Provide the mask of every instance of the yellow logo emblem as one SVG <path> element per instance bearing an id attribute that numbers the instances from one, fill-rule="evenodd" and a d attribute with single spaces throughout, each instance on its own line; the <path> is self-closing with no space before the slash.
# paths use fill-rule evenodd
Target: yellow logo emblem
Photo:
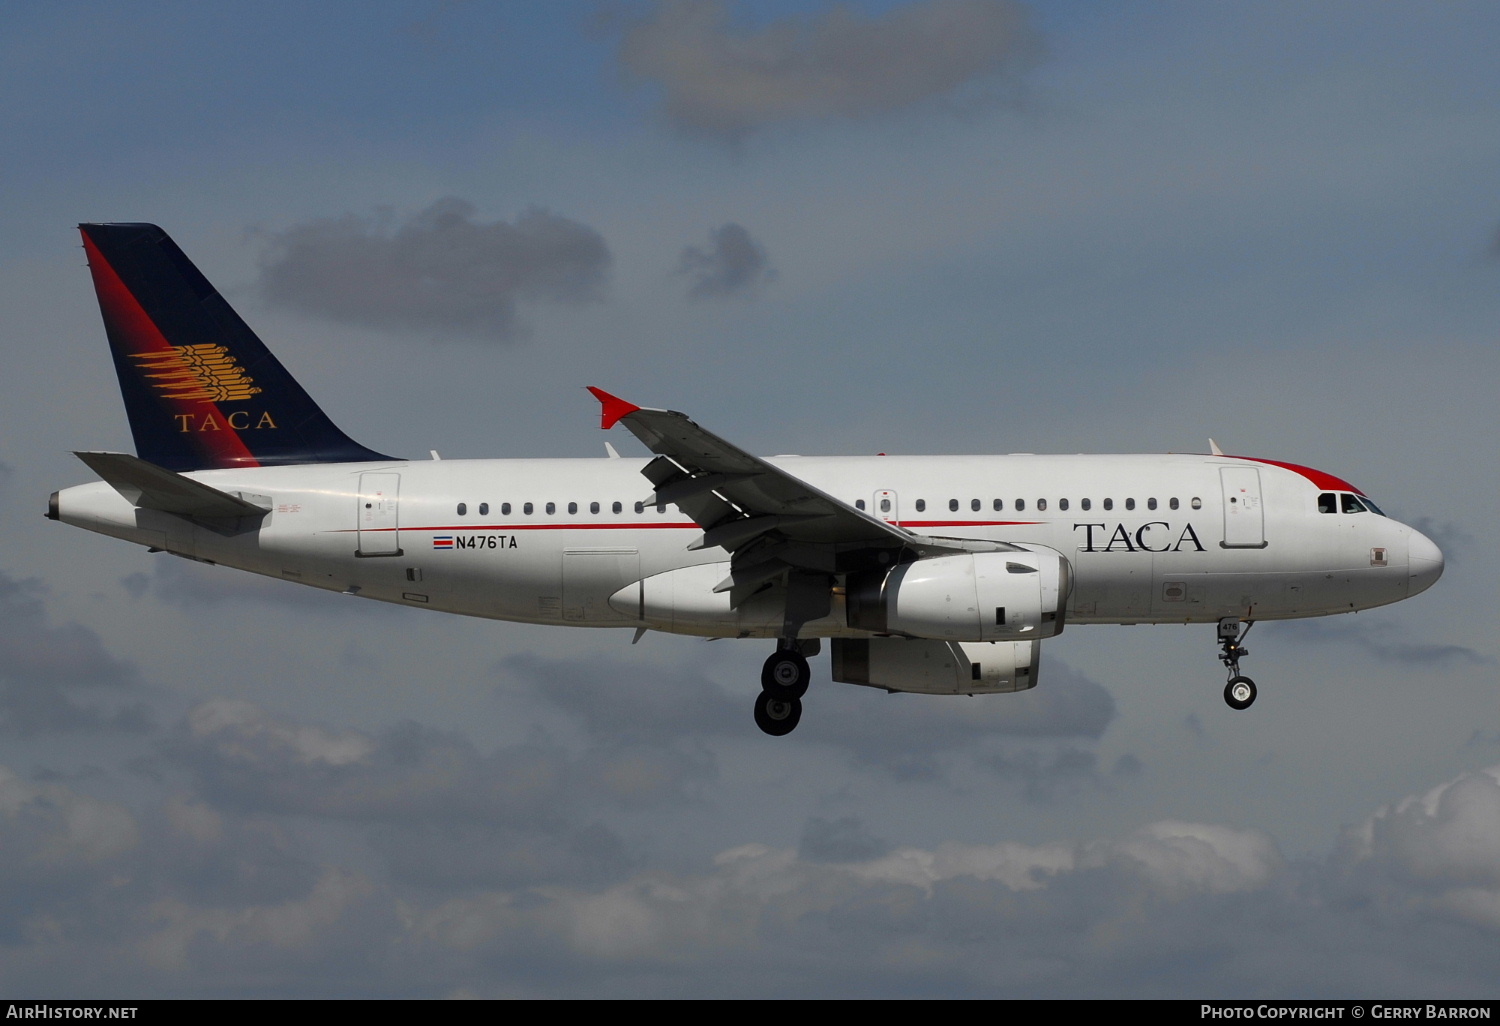
<path id="1" fill-rule="evenodd" d="M 225 347 L 212 344 L 195 344 L 152 353 L 137 354 L 133 356 L 154 388 L 172 399 L 219 402 L 245 400 L 262 391 L 236 362 Z"/>

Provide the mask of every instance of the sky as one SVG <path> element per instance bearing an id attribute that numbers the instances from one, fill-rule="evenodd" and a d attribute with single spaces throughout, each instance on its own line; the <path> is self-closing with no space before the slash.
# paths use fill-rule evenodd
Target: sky
<path id="1" fill-rule="evenodd" d="M 1096 3 L 1006 0 L 254 3 L 11 2 L 0 13 L 0 524 L 0 990 L 16 997 L 1496 997 L 1500 939 L 1500 654 L 1493 628 L 1498 560 L 1484 545 L 1500 434 L 1500 191 L 1500 8 L 1488 3 Z M 1444 547 L 1446 577 L 1411 602 L 1342 618 L 1257 625 L 1245 664 L 1261 695 L 1245 713 L 1227 709 L 1211 626 L 1079 626 L 1046 643 L 1035 691 L 975 699 L 893 695 L 830 683 L 823 655 L 797 732 L 773 740 L 750 720 L 765 644 L 512 625 L 395 608 L 194 564 L 44 520 L 47 493 L 91 479 L 72 449 L 133 450 L 74 224 L 145 220 L 164 226 L 345 432 L 376 451 L 461 458 L 640 454 L 629 436 L 601 434 L 587 385 L 677 410 L 755 453 L 1205 452 L 1211 437 L 1226 451 L 1311 465 L 1348 479 Z"/>

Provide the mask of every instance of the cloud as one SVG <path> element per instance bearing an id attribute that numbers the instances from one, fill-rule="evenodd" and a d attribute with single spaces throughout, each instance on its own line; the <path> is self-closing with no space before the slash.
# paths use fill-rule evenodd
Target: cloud
<path id="1" fill-rule="evenodd" d="M 1454 565 L 1454 554 L 1466 555 L 1476 539 L 1471 534 L 1455 523 L 1426 516 L 1422 516 L 1410 521 L 1411 525 L 1438 545 L 1450 567 Z"/>
<path id="2" fill-rule="evenodd" d="M 759 29 L 735 24 L 723 0 L 665 0 L 624 31 L 620 58 L 629 72 L 663 87 L 666 114 L 677 127 L 691 133 L 735 137 L 777 123 L 880 115 L 934 99 L 951 98 L 967 88 L 1015 75 L 1033 63 L 1039 50 L 1024 7 L 1009 0 L 920 0 L 868 19 L 849 7 L 835 6 L 815 18 L 779 20 Z"/>
<path id="3" fill-rule="evenodd" d="M 42 584 L 34 579 L 18 580 L 0 572 L 0 730 L 25 737 L 43 733 L 99 730 L 141 733 L 152 729 L 152 719 L 144 704 L 132 699 L 138 680 L 134 667 L 109 655 L 97 634 L 79 623 L 53 624 L 44 605 Z"/>
<path id="4" fill-rule="evenodd" d="M 1500 765 L 1462 775 L 1419 796 L 1412 796 L 1382 808 L 1360 825 L 1344 831 L 1337 862 L 1351 878 L 1351 887 L 1398 911 L 1417 907 L 1428 913 L 1473 923 L 1500 934 Z"/>
<path id="5" fill-rule="evenodd" d="M 459 988 L 481 995 L 737 994 L 1159 997 L 1252 989 L 1265 997 L 1319 997 L 1379 986 L 1391 996 L 1486 994 L 1500 945 L 1500 768 L 1491 766 L 1383 807 L 1345 834 L 1330 857 L 1289 863 L 1263 831 L 1220 823 L 1159 819 L 1117 836 L 1030 842 L 1002 839 L 891 846 L 856 816 L 807 818 L 798 849 L 743 842 L 679 872 L 633 867 L 627 844 L 599 823 L 549 830 L 504 819 L 396 823 L 405 802 L 386 803 L 363 847 L 331 842 L 327 828 L 348 811 L 322 802 L 281 802 L 277 813 L 211 792 L 175 793 L 137 813 L 59 785 L 31 783 L 0 767 L 0 843 L 9 854 L 0 890 L 0 981 L 168 994 L 327 993 L 330 979 L 345 993 L 421 996 Z M 376 765 L 402 747 L 393 740 L 309 726 L 234 703 L 207 703 L 188 717 L 249 775 L 276 775 L 269 758 L 314 771 Z M 429 778 L 442 760 L 407 750 L 412 778 Z"/>
<path id="6" fill-rule="evenodd" d="M 611 257 L 603 237 L 586 225 L 534 207 L 512 222 L 477 222 L 474 204 L 452 197 L 442 199 L 401 223 L 388 214 L 366 219 L 352 214 L 308 222 L 273 235 L 261 266 L 260 286 L 266 300 L 314 315 L 362 327 L 501 341 L 524 337 L 529 329 L 517 314 L 518 304 L 544 302 L 573 305 L 601 300 Z"/>
<path id="7" fill-rule="evenodd" d="M 711 231 L 709 250 L 690 245 L 684 249 L 679 260 L 678 273 L 690 279 L 689 297 L 695 299 L 714 299 L 738 296 L 753 297 L 776 277 L 763 247 L 741 226 L 735 223 L 728 223 Z"/>
<path id="8" fill-rule="evenodd" d="M 1109 692 L 1096 682 L 1054 659 L 1045 662 L 1037 687 L 1021 693 L 970 697 L 872 694 L 868 689 L 818 688 L 803 702 L 807 708 L 797 734 L 803 739 L 831 743 L 851 751 L 859 762 L 881 768 L 902 780 L 934 779 L 942 776 L 941 756 L 989 742 L 1053 745 L 1069 739 L 1097 739 L 1115 717 L 1115 704 Z M 1047 764 L 1063 776 L 1074 776 L 1072 763 L 1058 755 Z"/>
<path id="9" fill-rule="evenodd" d="M 1389 622 L 1364 620 L 1356 622 L 1329 622 L 1319 619 L 1291 622 L 1280 627 L 1288 636 L 1316 642 L 1342 641 L 1355 645 L 1382 660 L 1416 666 L 1469 665 L 1489 665 L 1494 659 L 1470 647 L 1450 644 L 1408 642 L 1400 639 L 1397 628 Z"/>
<path id="10" fill-rule="evenodd" d="M 888 843 L 870 833 L 858 817 L 847 816 L 832 820 L 821 817 L 810 817 L 804 826 L 798 852 L 799 858 L 811 862 L 847 862 L 866 861 L 886 854 L 891 847 Z"/>
<path id="11" fill-rule="evenodd" d="M 1114 782 L 1139 776 L 1144 769 L 1138 757 L 1127 754 L 1119 757 L 1108 772 L 1100 770 L 1098 757 L 1092 752 L 1073 746 L 1063 745 L 1041 750 L 1029 747 L 1021 751 L 1001 753 L 984 759 L 982 763 L 999 777 L 1022 783 L 1022 799 L 1035 804 L 1045 804 L 1088 790 L 1111 790 Z"/>
<path id="12" fill-rule="evenodd" d="M 220 806 L 248 811 L 304 814 L 364 821 L 480 821 L 495 817 L 544 821 L 563 792 L 567 757 L 559 750 L 540 743 L 505 748 L 485 757 L 466 738 L 407 722 L 374 736 L 355 731 L 337 731 L 276 716 L 246 701 L 214 699 L 193 707 L 165 745 L 170 759 L 195 773 L 203 792 Z"/>
<path id="13" fill-rule="evenodd" d="M 546 700 L 573 718 L 594 741 L 658 747 L 683 739 L 708 734 L 741 735 L 749 721 L 749 703 L 732 701 L 703 674 L 675 667 L 666 668 L 637 661 L 548 659 L 528 653 L 507 658 L 500 664 L 503 669 L 531 683 Z"/>
<path id="14" fill-rule="evenodd" d="M 520 886 L 546 880 L 611 880 L 625 868 L 622 843 L 612 831 L 586 818 L 589 806 L 617 804 L 629 807 L 661 800 L 685 777 L 670 754 L 660 759 L 644 748 L 574 757 L 558 746 L 539 739 L 481 754 L 465 737 L 407 722 L 374 736 L 356 731 L 338 731 L 277 716 L 247 702 L 217 698 L 194 707 L 163 747 L 168 761 L 191 772 L 202 795 L 214 808 L 242 816 L 306 816 L 374 827 L 369 842 L 398 880 L 430 887 L 486 885 Z"/>

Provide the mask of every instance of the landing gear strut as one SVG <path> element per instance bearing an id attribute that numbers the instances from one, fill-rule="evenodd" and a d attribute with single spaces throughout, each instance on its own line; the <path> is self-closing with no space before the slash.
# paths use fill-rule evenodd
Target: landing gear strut
<path id="1" fill-rule="evenodd" d="M 761 676 L 762 692 L 756 699 L 754 713 L 756 723 L 763 732 L 773 736 L 784 736 L 796 728 L 801 716 L 801 698 L 807 691 L 812 675 L 806 656 L 817 653 L 818 642 L 799 642 L 794 639 L 781 639 L 777 650 L 765 662 Z"/>
<path id="2" fill-rule="evenodd" d="M 1241 621 L 1237 618 L 1224 618 L 1218 622 L 1218 635 L 1222 649 L 1220 658 L 1228 673 L 1229 679 L 1224 690 L 1224 700 L 1233 709 L 1244 710 L 1254 703 L 1258 690 L 1253 680 L 1240 674 L 1239 660 L 1249 652 L 1241 643 L 1255 622 L 1249 620 L 1241 631 Z"/>

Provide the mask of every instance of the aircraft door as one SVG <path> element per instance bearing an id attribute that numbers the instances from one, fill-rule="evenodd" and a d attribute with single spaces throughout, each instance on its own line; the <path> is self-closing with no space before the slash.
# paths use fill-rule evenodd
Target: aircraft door
<path id="1" fill-rule="evenodd" d="M 899 524 L 899 506 L 897 494 L 894 490 L 881 489 L 874 493 L 871 510 L 874 516 L 883 521 L 893 524 Z"/>
<path id="2" fill-rule="evenodd" d="M 399 542 L 399 515 L 398 504 L 400 475 L 396 473 L 362 473 L 360 477 L 357 516 L 357 557 L 397 556 L 402 554 Z"/>
<path id="3" fill-rule="evenodd" d="M 1221 482 L 1223 495 L 1224 537 L 1223 548 L 1264 548 L 1267 544 L 1264 534 L 1264 518 L 1258 469 L 1251 467 L 1221 467 Z"/>

